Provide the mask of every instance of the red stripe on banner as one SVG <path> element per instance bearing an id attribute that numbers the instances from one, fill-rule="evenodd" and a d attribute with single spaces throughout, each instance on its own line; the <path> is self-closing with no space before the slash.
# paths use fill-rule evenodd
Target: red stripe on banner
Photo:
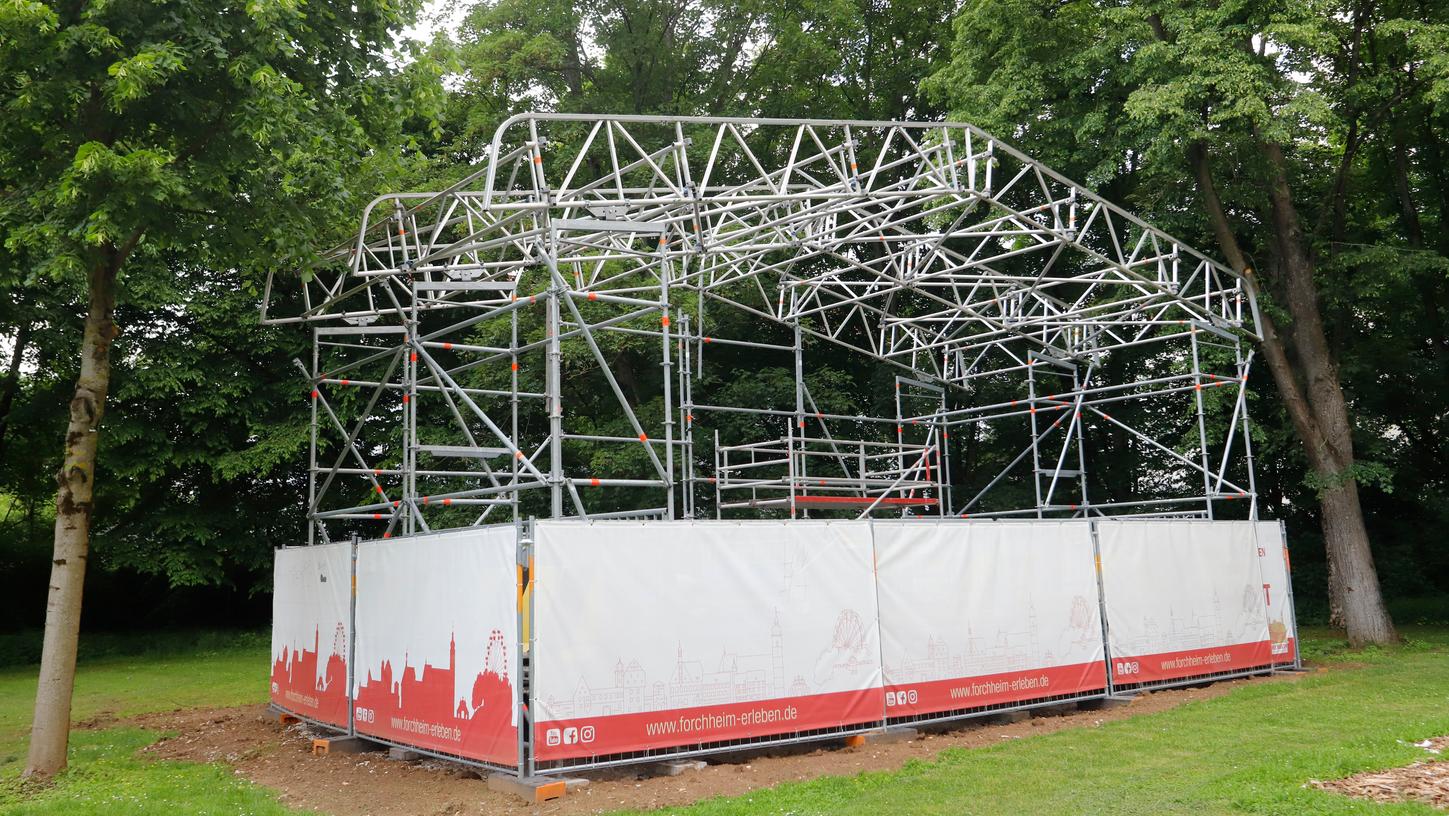
<path id="1" fill-rule="evenodd" d="M 765 736 L 878 721 L 882 713 L 883 689 L 871 689 L 607 716 L 574 718 L 539 722 L 535 727 L 535 757 L 540 760 L 576 758 Z"/>
<path id="2" fill-rule="evenodd" d="M 1271 641 L 1264 641 L 1181 651 L 1133 656 L 1113 656 L 1112 665 L 1114 682 L 1123 684 L 1150 682 L 1226 672 L 1270 664 L 1272 660 Z"/>
<path id="3" fill-rule="evenodd" d="M 885 691 L 886 713 L 888 717 L 919 715 L 986 706 L 1106 689 L 1106 669 L 1103 661 L 1093 661 L 1088 663 L 1006 672 L 979 676 L 887 685 Z"/>

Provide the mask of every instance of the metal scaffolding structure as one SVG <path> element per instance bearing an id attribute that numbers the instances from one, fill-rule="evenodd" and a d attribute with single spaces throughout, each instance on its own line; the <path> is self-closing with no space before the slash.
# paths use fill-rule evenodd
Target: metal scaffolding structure
<path id="1" fill-rule="evenodd" d="M 1238 275 L 969 124 L 529 114 L 504 122 L 476 171 L 443 191 L 384 194 L 366 207 L 356 241 L 334 252 L 294 289 L 269 278 L 262 308 L 264 323 L 308 323 L 315 337 L 311 364 L 298 363 L 311 385 L 310 540 L 413 532 L 538 515 L 679 518 L 729 513 L 977 516 L 1220 515 L 1231 501 L 1257 517 L 1246 395 L 1258 307 Z M 894 417 L 822 412 L 809 386 L 812 349 L 847 349 L 864 365 L 894 374 Z M 794 407 L 725 404 L 701 390 L 707 363 L 728 351 L 736 377 L 765 362 L 793 361 Z M 1093 447 L 1108 435 L 1151 457 L 1156 495 L 1093 495 L 1088 481 Z M 607 433 L 565 414 L 564 353 L 593 362 L 630 433 Z M 622 336 L 656 347 L 660 387 L 647 403 L 624 384 L 608 346 Z M 951 462 L 964 438 L 988 445 L 1012 422 L 1027 441 L 999 473 L 977 474 Z M 574 445 L 616 446 L 643 470 L 604 474 L 571 472 L 566 451 Z M 756 437 L 722 444 L 709 422 L 728 416 L 758 422 Z M 1139 426 L 1127 404 L 1181 419 L 1172 435 Z M 624 510 L 593 512 L 603 491 L 620 487 L 647 498 Z M 1000 507 L 990 499 L 1009 484 L 1030 500 Z M 740 324 L 771 328 L 741 335 Z"/>

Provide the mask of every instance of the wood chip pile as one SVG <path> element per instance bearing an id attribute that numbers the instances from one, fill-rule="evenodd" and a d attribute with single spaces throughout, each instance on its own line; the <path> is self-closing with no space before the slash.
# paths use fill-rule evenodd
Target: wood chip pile
<path id="1" fill-rule="evenodd" d="M 1442 737 L 1415 744 L 1434 756 L 1403 767 L 1376 772 L 1366 772 L 1342 779 L 1329 781 L 1314 780 L 1310 783 L 1316 787 L 1354 797 L 1380 802 L 1418 801 L 1449 811 L 1449 760 L 1449 737 Z"/>

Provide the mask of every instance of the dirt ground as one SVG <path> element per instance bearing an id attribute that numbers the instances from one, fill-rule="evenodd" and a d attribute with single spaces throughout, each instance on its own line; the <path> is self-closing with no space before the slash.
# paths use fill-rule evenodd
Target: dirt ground
<path id="1" fill-rule="evenodd" d="M 544 805 L 526 804 L 514 796 L 490 790 L 474 772 L 462 766 L 430 760 L 407 762 L 390 760 L 385 753 L 315 756 L 309 752 L 313 733 L 303 724 L 284 726 L 263 705 L 213 709 L 186 709 L 131 718 L 131 724 L 178 734 L 146 749 L 154 758 L 227 763 L 240 776 L 279 792 L 283 803 L 339 816 L 391 816 L 489 814 L 510 812 L 569 815 L 678 806 L 717 796 L 737 795 L 784 782 L 865 771 L 898 769 L 909 759 L 930 759 L 945 748 L 976 747 L 1069 728 L 1082 728 L 1225 695 L 1244 682 L 1279 682 L 1274 679 L 1224 682 L 1205 687 L 1162 691 L 1141 695 L 1127 705 L 1099 710 L 1039 713 L 1014 724 L 985 724 L 975 721 L 906 741 L 849 748 L 826 742 L 726 761 L 712 761 L 706 768 L 674 776 L 642 776 L 637 768 L 582 774 L 591 784 Z"/>
<path id="2" fill-rule="evenodd" d="M 1415 744 L 1429 753 L 1430 758 L 1402 767 L 1379 772 L 1368 772 L 1333 781 L 1315 781 L 1311 783 L 1316 787 L 1354 797 L 1380 802 L 1420 801 L 1449 811 L 1449 760 L 1449 737 L 1440 737 Z"/>

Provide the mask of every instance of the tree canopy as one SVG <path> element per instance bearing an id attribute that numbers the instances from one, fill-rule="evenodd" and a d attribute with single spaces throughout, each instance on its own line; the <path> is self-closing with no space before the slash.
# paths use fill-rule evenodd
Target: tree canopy
<path id="1" fill-rule="evenodd" d="M 259 272 L 296 269 L 352 231 L 364 200 L 380 188 L 429 188 L 466 174 L 503 118 L 525 110 L 883 119 L 967 119 L 1214 255 L 1253 270 L 1280 335 L 1286 380 L 1259 362 L 1252 394 L 1258 484 L 1266 513 L 1289 519 L 1302 612 L 1327 616 L 1328 579 L 1318 517 L 1324 491 L 1353 483 L 1389 602 L 1444 591 L 1449 562 L 1433 534 L 1446 515 L 1449 255 L 1449 115 L 1449 11 L 1415 3 L 1292 2 L 1219 4 L 1021 0 L 833 0 L 718 2 L 699 0 L 488 0 L 469 7 L 459 27 L 425 49 L 394 47 L 414 4 L 273 2 L 226 6 L 170 0 L 157 3 L 13 3 L 0 10 L 0 512 L 0 562 L 40 570 L 66 419 L 78 375 L 89 278 L 118 257 L 113 372 L 96 473 L 95 560 L 108 571 L 155 573 L 171 584 L 265 589 L 270 546 L 303 530 L 306 397 L 289 361 L 306 347 L 306 333 L 255 324 Z M 1295 420 L 1291 384 L 1307 406 L 1325 376 L 1339 382 L 1352 455 L 1320 458 L 1301 443 L 1303 418 L 1322 423 L 1310 406 Z M 871 409 L 874 374 L 820 348 L 812 392 L 840 413 Z M 734 402 L 786 406 L 792 401 L 788 362 L 739 360 L 758 374 L 706 383 Z M 624 432 L 581 354 L 566 398 L 577 420 L 606 435 Z M 1127 439 L 1107 444 L 1091 476 L 1129 490 L 1149 478 Z M 963 484 L 1000 468 L 1014 440 L 960 439 Z M 1322 325 L 1320 349 L 1291 298 L 1290 281 L 1309 282 Z M 614 360 L 651 359 L 653 340 L 612 334 L 604 351 Z M 639 364 L 634 392 L 648 395 L 658 372 Z M 1290 204 L 1300 236 L 1284 245 L 1283 200 Z M 1182 417 L 1143 417 L 1170 436 Z M 579 457 L 620 455 L 579 447 Z M 37 607 L 15 621 L 34 626 Z"/>
<path id="2" fill-rule="evenodd" d="M 1446 127 L 1446 13 L 1418 3 L 1287 2 L 1219 4 L 984 1 L 967 4 L 955 22 L 951 64 L 927 80 L 927 89 L 956 116 L 976 122 L 1199 245 L 1255 276 L 1264 299 L 1267 337 L 1259 395 L 1273 452 L 1291 461 L 1282 473 L 1281 513 L 1298 518 L 1321 516 L 1330 555 L 1330 596 L 1337 612 L 1356 594 L 1341 535 L 1365 491 L 1378 558 L 1403 581 L 1418 563 L 1444 563 L 1420 536 L 1389 535 L 1408 508 L 1421 519 L 1443 508 L 1444 416 L 1425 395 L 1446 389 L 1443 304 L 1449 267 L 1441 226 L 1449 219 L 1440 154 Z M 1264 400 L 1272 383 L 1277 399 Z"/>
<path id="3" fill-rule="evenodd" d="M 4 92 L 0 147 L 0 275 L 8 296 L 0 307 L 0 335 L 9 338 L 16 401 L 2 403 L 5 492 L 31 506 L 8 517 L 35 512 L 31 496 L 53 489 L 63 412 L 74 379 L 88 275 L 109 257 L 118 263 L 115 412 L 107 424 L 100 485 L 102 564 L 164 573 L 179 583 L 226 581 L 229 566 L 260 566 L 268 547 L 243 509 L 272 503 L 288 509 L 252 518 L 297 520 L 287 493 L 305 440 L 289 401 L 300 388 L 285 375 L 299 339 L 256 326 L 256 298 L 266 269 L 302 269 L 318 251 L 345 236 L 365 197 L 403 171 L 411 132 L 423 132 L 442 96 L 438 64 L 417 59 L 398 71 L 394 32 L 414 13 L 411 5 L 265 4 L 228 8 L 202 3 L 57 4 L 15 3 L 0 13 L 0 86 Z"/>
<path id="4" fill-rule="evenodd" d="M 62 400 L 69 422 L 49 443 L 61 454 L 58 477 L 45 643 L 28 772 L 50 774 L 63 765 L 81 594 L 96 499 L 97 460 L 114 356 L 123 361 L 135 394 L 169 409 L 110 423 L 135 458 L 115 460 L 132 477 L 130 493 L 111 492 L 112 512 L 103 525 L 138 509 L 146 517 L 139 534 L 110 536 L 108 557 L 188 581 L 218 579 L 232 549 L 213 520 L 183 512 L 247 488 L 247 479 L 276 465 L 278 429 L 266 427 L 236 390 L 265 399 L 273 378 L 206 343 L 206 331 L 242 332 L 241 355 L 259 351 L 237 310 L 237 293 L 256 290 L 257 270 L 304 265 L 356 207 L 367 181 L 400 164 L 398 150 L 410 119 L 426 113 L 439 92 L 432 63 L 415 60 L 409 70 L 393 70 L 394 33 L 416 10 L 411 3 L 252 3 L 230 6 L 196 2 L 47 3 L 24 0 L 0 6 L 0 273 L 12 296 L 14 375 L 24 370 L 21 337 L 70 341 L 70 349 L 47 347 L 39 380 L 57 377 L 44 392 Z M 231 419 L 230 435 L 199 419 L 210 413 Z M 174 355 L 170 345 L 181 339 L 197 341 Z"/>

